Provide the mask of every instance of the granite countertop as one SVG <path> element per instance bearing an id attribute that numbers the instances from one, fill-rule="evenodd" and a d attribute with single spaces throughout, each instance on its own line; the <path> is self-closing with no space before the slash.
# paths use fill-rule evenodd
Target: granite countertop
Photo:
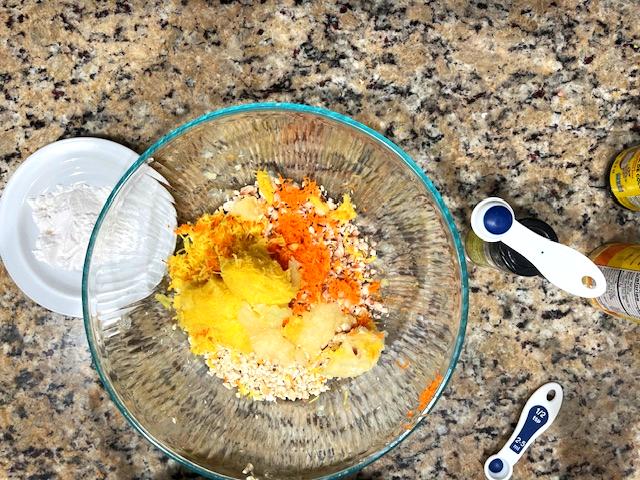
<path id="1" fill-rule="evenodd" d="M 521 215 L 534 214 L 555 227 L 561 241 L 586 252 L 610 240 L 640 241 L 638 216 L 616 206 L 607 194 L 605 172 L 612 155 L 627 145 L 640 142 L 640 27 L 637 4 L 626 0 L 485 2 L 452 0 L 440 2 L 316 2 L 300 0 L 276 3 L 180 1 L 160 2 L 44 2 L 16 0 L 0 10 L 0 190 L 27 155 L 51 141 L 81 135 L 109 137 L 141 152 L 163 133 L 207 111 L 253 101 L 293 101 L 326 107 L 349 115 L 379 131 L 407 150 L 433 179 L 464 233 L 473 204 L 489 194 L 506 196 Z M 515 471 L 518 479 L 640 479 L 639 326 L 595 311 L 586 301 L 568 296 L 538 278 L 522 278 L 470 266 L 471 302 L 466 345 L 451 384 L 426 421 L 406 442 L 359 474 L 358 479 L 452 478 L 481 479 L 483 461 L 503 445 L 528 395 L 542 383 L 556 379 L 564 386 L 565 400 L 557 422 L 529 449 Z M 108 398 L 92 367 L 81 321 L 48 312 L 34 304 L 17 289 L 0 264 L 0 477 L 27 479 L 74 478 L 147 479 L 194 478 L 136 434 Z"/>

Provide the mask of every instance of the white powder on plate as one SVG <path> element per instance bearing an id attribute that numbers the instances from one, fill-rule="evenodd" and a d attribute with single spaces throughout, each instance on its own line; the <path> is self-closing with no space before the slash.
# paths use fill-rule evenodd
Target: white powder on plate
<path id="1" fill-rule="evenodd" d="M 35 258 L 53 267 L 66 270 L 77 271 L 82 269 L 90 236 L 99 213 L 110 192 L 111 188 L 90 186 L 84 183 L 78 183 L 68 186 L 58 186 L 52 191 L 29 199 L 28 203 L 32 209 L 33 219 L 39 231 L 34 251 Z M 107 260 L 103 258 L 97 261 L 102 262 Z"/>

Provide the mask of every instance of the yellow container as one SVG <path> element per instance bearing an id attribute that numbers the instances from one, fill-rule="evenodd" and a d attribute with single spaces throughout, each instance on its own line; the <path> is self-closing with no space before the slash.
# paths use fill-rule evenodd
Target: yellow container
<path id="1" fill-rule="evenodd" d="M 619 203 L 626 208 L 635 211 L 640 211 L 640 145 L 626 149 L 618 154 L 611 166 L 609 174 L 609 181 L 611 192 Z"/>
<path id="2" fill-rule="evenodd" d="M 640 244 L 633 244 L 613 243 L 603 245 L 590 254 L 590 258 L 602 271 L 607 281 L 607 289 L 604 295 L 591 300 L 597 308 L 615 316 L 640 322 Z"/>

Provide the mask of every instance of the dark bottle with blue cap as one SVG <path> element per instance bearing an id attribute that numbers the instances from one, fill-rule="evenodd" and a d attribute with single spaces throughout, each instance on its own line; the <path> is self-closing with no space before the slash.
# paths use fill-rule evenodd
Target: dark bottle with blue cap
<path id="1" fill-rule="evenodd" d="M 471 229 L 467 235 L 465 243 L 467 258 L 472 262 L 479 265 L 492 267 L 507 272 L 528 277 L 541 275 L 539 271 L 524 257 L 500 241 L 492 243 L 481 240 Z M 485 216 L 485 228 L 490 232 L 498 234 L 508 230 L 513 220 L 512 215 L 500 215 L 498 211 L 494 214 Z M 558 238 L 554 230 L 546 222 L 533 218 L 525 218 L 518 221 L 537 234 L 558 243 Z"/>

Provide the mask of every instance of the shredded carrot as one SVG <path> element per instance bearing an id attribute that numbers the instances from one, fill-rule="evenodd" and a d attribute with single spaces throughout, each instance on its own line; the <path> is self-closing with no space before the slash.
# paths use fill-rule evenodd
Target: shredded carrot
<path id="1" fill-rule="evenodd" d="M 292 310 L 292 312 L 296 315 L 300 315 L 306 311 L 308 310 L 308 303 L 302 300 L 294 299 L 290 306 Z"/>
<path id="2" fill-rule="evenodd" d="M 320 192 L 316 183 L 305 178 L 304 187 L 301 188 L 295 185 L 292 180 L 287 179 L 282 182 L 277 191 L 280 201 L 286 204 L 290 209 L 296 209 L 308 201 L 310 196 L 320 196 Z"/>
<path id="3" fill-rule="evenodd" d="M 299 187 L 288 180 L 284 180 L 278 187 L 276 191 L 278 200 L 275 205 L 279 213 L 275 228 L 276 233 L 284 239 L 280 244 L 270 243 L 269 250 L 279 262 L 283 268 L 288 268 L 289 261 L 293 258 L 300 264 L 301 287 L 292 305 L 294 313 L 300 313 L 308 309 L 311 304 L 320 300 L 331 269 L 330 259 L 331 255 L 327 245 L 322 240 L 323 230 L 335 226 L 330 220 L 312 212 L 302 213 L 298 209 L 307 202 L 311 195 L 321 195 L 316 183 L 306 180 L 303 187 Z"/>
<path id="4" fill-rule="evenodd" d="M 369 329 L 373 328 L 374 322 L 369 312 L 366 311 L 362 313 L 357 317 L 357 325 L 365 327 Z"/>
<path id="5" fill-rule="evenodd" d="M 328 288 L 328 292 L 333 299 L 343 299 L 347 300 L 353 304 L 357 304 L 360 300 L 360 287 L 355 280 L 348 278 L 335 278 L 330 281 Z"/>
<path id="6" fill-rule="evenodd" d="M 269 251 L 285 270 L 289 267 L 289 263 L 293 258 L 299 265 L 301 284 L 298 294 L 290 306 L 296 314 L 302 313 L 323 297 L 344 302 L 344 308 L 348 311 L 348 306 L 360 303 L 362 296 L 362 275 L 358 272 L 345 272 L 340 259 L 331 262 L 331 253 L 326 242 L 327 238 L 334 238 L 341 222 L 351 219 L 350 215 L 355 213 L 347 195 L 343 200 L 345 214 L 350 213 L 344 219 L 328 215 L 321 208 L 317 208 L 316 204 L 322 204 L 320 189 L 315 182 L 305 179 L 301 186 L 296 185 L 292 180 L 280 178 L 280 183 L 275 187 L 273 207 L 279 212 L 274 223 L 274 231 L 283 240 L 278 243 L 271 241 L 268 247 Z M 343 271 L 339 279 L 329 275 L 331 271 Z M 362 325 L 371 326 L 371 318 L 362 319 Z M 379 290 L 379 284 L 373 284 L 373 291 Z M 308 203 L 315 206 L 310 211 Z"/>
<path id="7" fill-rule="evenodd" d="M 396 360 L 397 365 L 401 368 L 403 369 L 407 369 L 410 365 L 410 363 L 407 359 L 403 359 L 402 363 L 400 360 Z"/>
<path id="8" fill-rule="evenodd" d="M 416 411 L 420 412 L 424 411 L 427 406 L 434 396 L 437 389 L 442 382 L 443 378 L 441 374 L 437 374 L 435 379 L 428 385 L 425 388 L 419 395 L 419 404 Z M 407 413 L 407 418 L 411 419 L 415 415 L 415 410 L 409 410 Z"/>
<path id="9" fill-rule="evenodd" d="M 372 294 L 378 293 L 380 291 L 381 283 L 381 282 L 377 280 L 378 281 L 374 281 L 369 284 L 369 292 Z"/>
<path id="10" fill-rule="evenodd" d="M 422 391 L 419 397 L 419 403 L 418 410 L 423 411 L 432 399 L 437 389 L 442 382 L 443 378 L 439 373 L 434 380 Z"/>

